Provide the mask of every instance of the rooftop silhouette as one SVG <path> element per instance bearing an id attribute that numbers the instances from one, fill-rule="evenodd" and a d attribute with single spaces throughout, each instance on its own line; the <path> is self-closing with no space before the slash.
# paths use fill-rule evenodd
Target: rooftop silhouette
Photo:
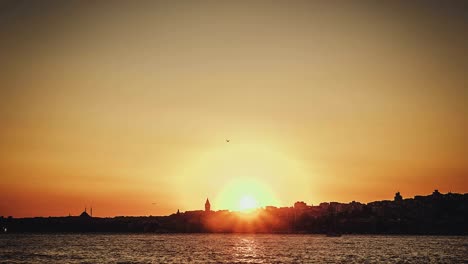
<path id="1" fill-rule="evenodd" d="M 399 191 L 392 200 L 375 201 L 365 204 L 354 201 L 350 203 L 326 202 L 313 206 L 301 201 L 296 202 L 292 207 L 282 207 L 268 206 L 249 212 L 231 212 L 227 210 L 211 211 L 210 200 L 206 199 L 204 210 L 180 212 L 167 216 L 118 217 L 106 218 L 92 217 L 86 210 L 78 216 L 56 217 L 42 217 L 26 218 L 0 217 L 1 230 L 14 233 L 21 232 L 144 232 L 167 233 L 222 232 L 283 233 L 311 233 L 336 234 L 420 234 L 443 235 L 468 235 L 468 223 L 465 218 L 468 213 L 468 194 L 460 194 L 452 193 L 442 194 L 436 189 L 431 195 L 408 198 L 403 198 Z"/>

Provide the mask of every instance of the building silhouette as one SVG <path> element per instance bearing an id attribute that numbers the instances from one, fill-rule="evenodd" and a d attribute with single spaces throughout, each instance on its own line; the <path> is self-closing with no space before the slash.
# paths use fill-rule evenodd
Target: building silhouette
<path id="1" fill-rule="evenodd" d="M 81 213 L 79 217 L 82 218 L 91 218 L 91 217 L 87 212 L 87 208 L 85 208 L 85 210 Z"/>
<path id="2" fill-rule="evenodd" d="M 403 199 L 403 198 L 400 193 L 401 192 L 397 192 L 395 195 L 394 200 L 396 202 L 404 200 Z"/>
<path id="3" fill-rule="evenodd" d="M 468 193 L 463 194 L 451 193 L 444 194 L 434 190 L 434 193 L 426 196 L 418 195 L 413 198 L 403 198 L 399 192 L 395 193 L 394 199 L 370 202 L 365 204 L 354 201 L 350 203 L 324 202 L 317 205 L 309 205 L 303 201 L 296 202 L 293 206 L 281 207 L 269 206 L 257 209 L 252 217 L 246 217 L 245 213 L 225 210 L 212 211 L 210 202 L 207 197 L 205 204 L 205 210 L 199 210 L 182 212 L 177 209 L 177 213 L 166 216 L 143 216 L 133 217 L 129 216 L 107 217 L 93 217 L 86 207 L 80 216 L 56 217 L 40 217 L 26 218 L 0 217 L 0 236 L 4 227 L 11 233 L 42 232 L 125 232 L 185 233 L 213 232 L 226 233 L 310 233 L 334 235 L 339 234 L 404 234 L 427 235 L 468 235 L 468 224 L 466 220 L 468 213 Z"/>
<path id="4" fill-rule="evenodd" d="M 211 210 L 211 206 L 208 198 L 207 197 L 205 204 L 205 212 L 210 212 Z"/>

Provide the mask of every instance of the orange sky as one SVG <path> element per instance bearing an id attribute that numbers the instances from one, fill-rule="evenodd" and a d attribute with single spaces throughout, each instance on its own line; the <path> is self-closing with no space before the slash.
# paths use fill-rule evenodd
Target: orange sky
<path id="1" fill-rule="evenodd" d="M 35 216 L 78 215 L 85 206 L 92 206 L 96 216 L 135 215 L 160 215 L 203 208 L 207 196 L 212 202 L 212 209 L 238 209 L 242 197 L 253 197 L 261 205 L 289 206 L 299 199 L 313 205 L 323 201 L 364 202 L 391 198 L 397 190 L 405 197 L 430 193 L 435 189 L 445 192 L 468 192 L 468 110 L 467 5 L 462 1 L 439 2 L 423 1 L 380 3 L 343 1 L 340 5 L 317 1 L 273 2 L 198 2 L 192 1 L 87 3 L 2 1 L 0 8 L 0 215 Z"/>

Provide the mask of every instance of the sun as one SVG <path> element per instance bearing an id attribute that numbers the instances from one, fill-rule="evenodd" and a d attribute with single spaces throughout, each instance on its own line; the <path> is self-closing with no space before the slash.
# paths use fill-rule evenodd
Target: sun
<path id="1" fill-rule="evenodd" d="M 220 208 L 236 211 L 248 211 L 270 205 L 275 205 L 279 203 L 272 189 L 266 184 L 264 182 L 257 179 L 242 177 L 238 177 L 227 182 L 215 197 L 214 199 L 214 203 L 220 205 Z"/>
<path id="2" fill-rule="evenodd" d="M 241 211 L 245 211 L 253 209 L 258 208 L 259 204 L 257 200 L 253 197 L 249 195 L 246 195 L 242 197 L 239 202 L 239 208 Z"/>

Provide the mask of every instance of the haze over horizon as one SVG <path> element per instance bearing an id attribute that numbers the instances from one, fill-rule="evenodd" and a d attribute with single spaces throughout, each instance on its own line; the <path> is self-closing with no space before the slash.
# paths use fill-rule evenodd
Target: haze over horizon
<path id="1" fill-rule="evenodd" d="M 468 193 L 468 52 L 468 4 L 464 1 L 392 1 L 388 3 L 347 1 L 331 3 L 327 1 L 259 2 L 184 1 L 92 2 L 68 1 L 0 1 L 0 215 L 17 217 L 78 215 L 85 206 L 92 206 L 96 216 L 136 215 L 163 215 L 181 211 L 202 209 L 206 198 L 210 199 L 213 210 L 225 209 L 238 210 L 240 201 L 249 198 L 258 206 L 291 206 L 296 200 L 314 204 L 327 201 L 366 202 L 392 198 L 397 190 L 405 197 L 430 194 L 435 188 L 442 192 Z"/>

